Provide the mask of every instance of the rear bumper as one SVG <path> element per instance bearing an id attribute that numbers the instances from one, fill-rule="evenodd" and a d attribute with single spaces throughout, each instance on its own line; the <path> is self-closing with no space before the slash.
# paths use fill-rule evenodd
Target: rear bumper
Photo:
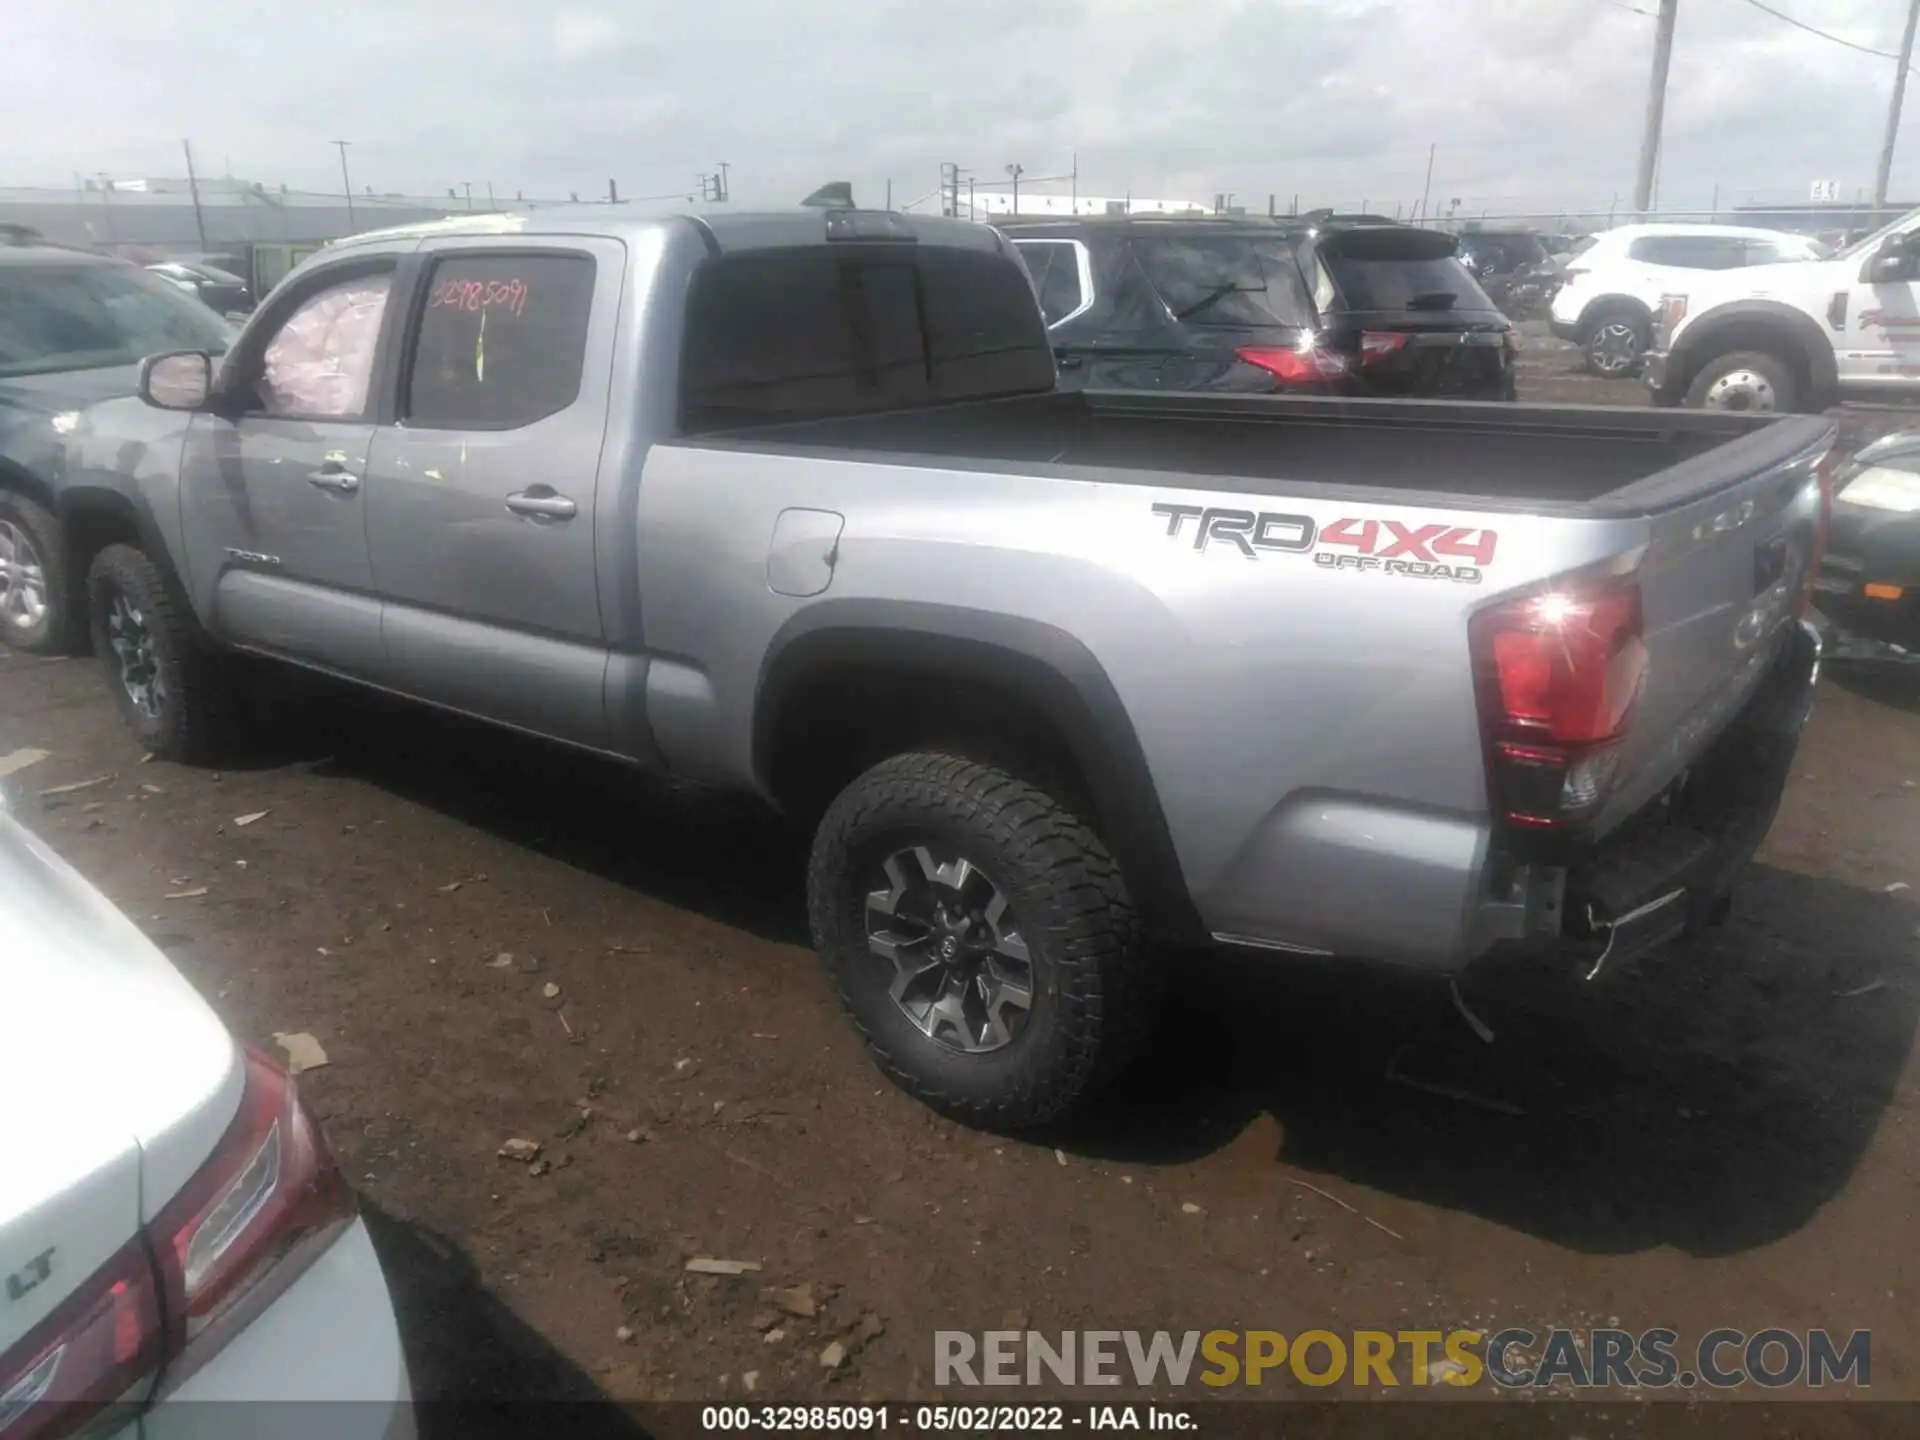
<path id="1" fill-rule="evenodd" d="M 244 1440 L 268 1434 L 282 1440 L 412 1440 L 414 1429 L 409 1376 L 385 1279 L 363 1222 L 357 1220 L 276 1300 L 212 1359 L 169 1393 L 140 1420 L 143 1440 Z"/>
<path id="2" fill-rule="evenodd" d="M 1312 793 L 1278 806 L 1199 905 L 1209 931 L 1217 942 L 1278 952 L 1362 957 L 1430 971 L 1455 971 L 1497 948 L 1540 950 L 1586 970 L 1644 952 L 1718 916 L 1733 880 L 1770 828 L 1811 703 L 1820 645 L 1811 627 L 1797 626 L 1763 683 L 1686 779 L 1604 839 L 1558 864 L 1521 864 L 1505 854 L 1485 817 L 1413 810 L 1369 797 Z"/>
<path id="3" fill-rule="evenodd" d="M 1800 623 L 1790 633 L 1771 671 L 1731 725 L 1677 785 L 1610 835 L 1564 874 L 1560 943 L 1592 976 L 1603 966 L 1626 962 L 1686 933 L 1716 922 L 1724 913 L 1733 881 L 1771 829 L 1813 700 L 1822 648 L 1814 627 Z"/>

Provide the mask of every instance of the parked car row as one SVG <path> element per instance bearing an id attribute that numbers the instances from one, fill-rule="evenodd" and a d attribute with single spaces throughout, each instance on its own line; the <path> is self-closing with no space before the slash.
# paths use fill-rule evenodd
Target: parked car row
<path id="1" fill-rule="evenodd" d="M 1133 217 L 1009 218 L 999 221 L 1034 280 L 1065 388 L 1249 394 L 1294 393 L 1513 400 L 1517 333 L 1460 260 L 1454 236 L 1373 218 L 1321 215 L 1289 220 Z"/>

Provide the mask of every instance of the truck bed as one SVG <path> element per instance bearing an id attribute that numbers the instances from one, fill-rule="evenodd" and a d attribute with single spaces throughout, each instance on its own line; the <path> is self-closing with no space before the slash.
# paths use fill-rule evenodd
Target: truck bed
<path id="1" fill-rule="evenodd" d="M 1395 492 L 1487 508 L 1594 514 L 1648 513 L 1750 478 L 1818 440 L 1828 424 L 1819 418 L 1683 411 L 1274 396 L 1144 395 L 1086 391 L 783 424 L 716 434 L 690 443 L 817 452 L 944 468 L 1048 467 L 1063 478 L 1265 494 Z"/>

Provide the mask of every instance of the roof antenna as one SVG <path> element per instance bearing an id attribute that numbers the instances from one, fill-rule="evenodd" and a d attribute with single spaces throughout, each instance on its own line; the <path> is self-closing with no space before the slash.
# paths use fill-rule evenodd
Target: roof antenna
<path id="1" fill-rule="evenodd" d="M 835 181 L 822 185 L 801 202 L 802 207 L 852 209 L 856 208 L 849 181 Z"/>

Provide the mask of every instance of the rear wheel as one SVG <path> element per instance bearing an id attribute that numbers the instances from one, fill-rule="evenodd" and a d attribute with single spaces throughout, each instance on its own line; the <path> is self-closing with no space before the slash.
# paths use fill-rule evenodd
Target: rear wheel
<path id="1" fill-rule="evenodd" d="M 1058 1120 L 1088 1099 L 1136 1053 L 1153 1019 L 1150 970 L 1122 874 L 1098 836 L 1058 795 L 998 767 L 947 753 L 899 754 L 859 776 L 830 806 L 815 835 L 809 870 L 809 907 L 815 943 L 841 999 L 883 1071 L 911 1095 L 965 1123 L 1006 1131 Z"/>
<path id="2" fill-rule="evenodd" d="M 0 492 L 0 639 L 13 648 L 36 654 L 59 654 L 72 650 L 78 637 L 67 592 L 64 541 L 59 521 L 41 506 L 16 493 Z"/>
<path id="3" fill-rule="evenodd" d="M 1643 316 L 1629 310 L 1613 309 L 1600 314 L 1591 325 L 1583 353 L 1587 369 L 1605 378 L 1628 378 L 1637 370 L 1651 340 L 1651 326 Z"/>
<path id="4" fill-rule="evenodd" d="M 1798 385 L 1793 369 L 1781 358 L 1767 352 L 1743 351 L 1715 358 L 1701 368 L 1689 387 L 1685 401 L 1688 407 L 1759 413 L 1792 413 L 1798 400 Z"/>
<path id="5" fill-rule="evenodd" d="M 99 552 L 88 576 L 89 618 L 94 650 L 103 664 L 111 690 L 125 720 L 150 752 L 165 760 L 211 760 L 227 738 L 236 680 L 233 664 L 215 649 L 191 615 L 173 599 L 157 566 L 137 548 L 115 544 Z"/>

